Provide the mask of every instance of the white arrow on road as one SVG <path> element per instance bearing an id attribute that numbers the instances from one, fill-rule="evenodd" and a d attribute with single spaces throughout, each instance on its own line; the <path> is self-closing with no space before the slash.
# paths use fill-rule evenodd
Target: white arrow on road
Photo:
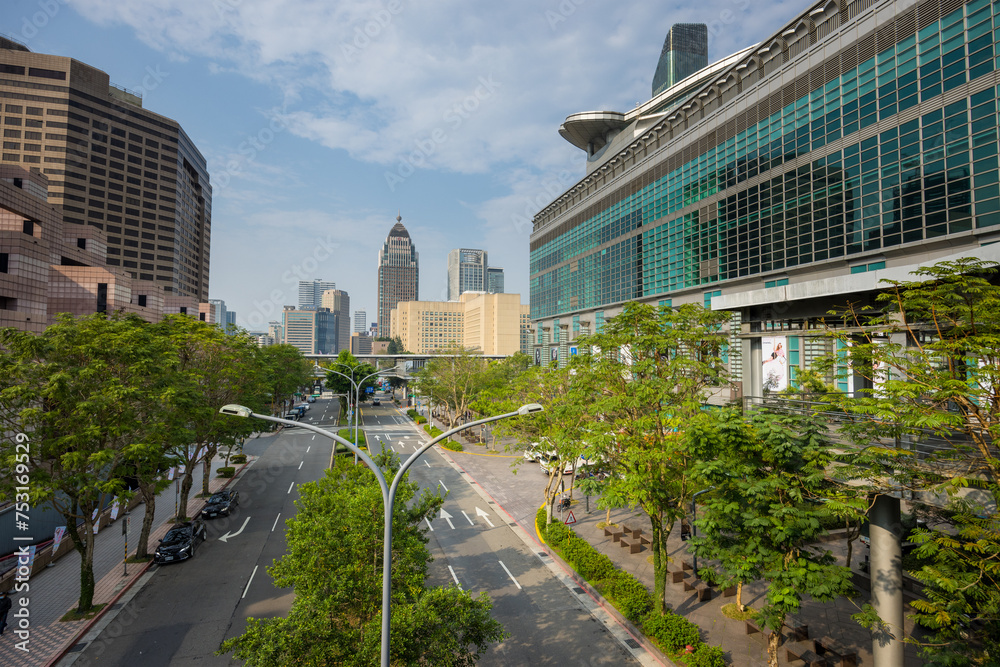
<path id="1" fill-rule="evenodd" d="M 230 533 L 228 532 L 224 535 L 219 537 L 219 541 L 227 542 L 229 538 L 237 536 L 243 532 L 247 525 L 251 517 L 248 516 L 239 530 L 234 533 Z"/>
<path id="2" fill-rule="evenodd" d="M 483 517 L 484 520 L 488 523 L 491 528 L 495 527 L 489 518 L 489 514 L 477 506 L 476 510 L 477 512 L 477 516 Z"/>
<path id="3" fill-rule="evenodd" d="M 454 526 L 451 520 L 452 516 L 443 509 L 440 512 L 440 518 L 446 520 L 450 528 L 454 530 Z"/>

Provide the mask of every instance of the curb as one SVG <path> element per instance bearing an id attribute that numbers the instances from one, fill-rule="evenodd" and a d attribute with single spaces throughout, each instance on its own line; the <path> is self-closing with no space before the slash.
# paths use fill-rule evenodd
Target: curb
<path id="1" fill-rule="evenodd" d="M 78 632 L 73 635 L 70 639 L 49 661 L 45 663 L 45 667 L 53 667 L 63 659 L 72 647 L 76 645 L 82 637 L 86 635 L 111 609 L 118 601 L 125 594 L 144 576 L 153 564 L 154 560 L 150 559 L 139 573 L 126 585 L 92 618 L 88 620 L 86 625 Z M 222 485 L 222 489 L 227 487 L 254 461 L 248 461 L 242 465 L 238 471 Z M 115 610 L 117 615 L 120 610 Z"/>

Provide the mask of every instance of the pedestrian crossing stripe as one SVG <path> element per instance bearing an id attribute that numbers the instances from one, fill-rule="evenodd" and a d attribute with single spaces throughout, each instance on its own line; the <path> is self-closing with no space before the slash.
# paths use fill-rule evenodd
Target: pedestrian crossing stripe
<path id="1" fill-rule="evenodd" d="M 567 525 L 570 525 L 576 523 L 576 519 L 572 510 L 571 509 L 564 523 Z"/>

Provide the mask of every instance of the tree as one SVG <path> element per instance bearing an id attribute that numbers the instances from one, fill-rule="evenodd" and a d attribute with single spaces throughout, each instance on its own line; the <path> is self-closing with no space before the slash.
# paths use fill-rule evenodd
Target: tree
<path id="1" fill-rule="evenodd" d="M 391 355 L 395 355 L 408 354 L 399 336 L 389 338 L 389 344 L 386 351 L 386 354 Z"/>
<path id="2" fill-rule="evenodd" d="M 686 304 L 676 309 L 628 302 L 619 315 L 607 321 L 600 333 L 584 337 L 578 343 L 591 349 L 584 357 L 580 373 L 590 389 L 584 394 L 592 419 L 589 450 L 614 467 L 608 476 L 601 502 L 640 507 L 650 519 L 657 610 L 665 611 L 665 590 L 668 567 L 667 539 L 676 521 L 685 519 L 693 493 L 699 489 L 691 477 L 695 461 L 679 428 L 699 414 L 711 391 L 727 381 L 721 355 L 727 334 L 721 330 L 728 317 L 728 313 L 707 311 L 697 304 Z"/>
<path id="3" fill-rule="evenodd" d="M 2 459 L 17 476 L 0 476 L 8 496 L 21 501 L 14 486 L 28 486 L 31 492 L 25 502 L 50 502 L 66 521 L 67 531 L 81 557 L 79 612 L 92 609 L 94 588 L 93 562 L 95 542 L 94 528 L 96 515 L 116 496 L 124 500 L 130 495 L 122 474 L 129 447 L 147 432 L 147 407 L 165 400 L 163 384 L 148 379 L 155 378 L 164 359 L 169 363 L 172 351 L 153 332 L 151 326 L 134 316 L 96 314 L 78 319 L 63 313 L 40 336 L 12 329 L 0 330 L 0 418 L 6 431 L 23 434 L 20 442 L 2 441 Z M 27 452 L 16 445 L 28 443 Z"/>
<path id="4" fill-rule="evenodd" d="M 480 356 L 462 348 L 455 347 L 445 350 L 445 354 L 454 355 L 449 358 L 436 358 L 431 360 L 416 374 L 417 386 L 422 395 L 429 397 L 435 405 L 444 406 L 450 429 L 454 428 L 464 416 L 482 389 L 488 362 Z"/>
<path id="5" fill-rule="evenodd" d="M 823 602 L 854 593 L 849 567 L 840 566 L 828 550 L 821 551 L 814 543 L 825 531 L 822 520 L 834 514 L 820 500 L 825 497 L 826 478 L 833 459 L 826 425 L 812 415 L 775 414 L 759 409 L 746 424 L 737 411 L 701 416 L 685 435 L 700 460 L 696 465 L 697 480 L 711 489 L 696 523 L 701 535 L 690 540 L 696 555 L 718 560 L 725 580 L 740 584 L 759 579 L 768 582 L 767 602 L 755 617 L 772 631 L 768 639 L 769 666 L 777 667 L 780 636 L 788 614 L 797 613 L 804 596 Z"/>
<path id="6" fill-rule="evenodd" d="M 257 352 L 260 374 L 257 381 L 260 388 L 267 396 L 270 403 L 270 414 L 282 415 L 286 399 L 292 399 L 295 393 L 300 387 L 310 385 L 313 378 L 313 366 L 298 349 L 291 345 L 282 344 L 260 347 Z"/>
<path id="7" fill-rule="evenodd" d="M 917 269 L 914 281 L 885 281 L 873 307 L 850 306 L 841 314 L 853 335 L 836 330 L 831 333 L 842 341 L 845 358 L 832 361 L 862 380 L 853 397 L 837 401 L 838 408 L 849 416 L 841 429 L 857 446 L 852 454 L 860 466 L 875 461 L 876 469 L 912 491 L 946 492 L 952 497 L 953 524 L 919 531 L 909 539 L 922 545 L 916 555 L 929 563 L 911 573 L 924 583 L 927 600 L 914 601 L 915 620 L 932 632 L 924 650 L 927 658 L 943 664 L 986 664 L 1000 655 L 1000 517 L 996 509 L 1000 500 L 1000 464 L 995 443 L 1000 439 L 1000 291 L 995 263 L 966 258 Z M 943 445 L 930 449 L 913 445 L 936 440 Z"/>
<path id="8" fill-rule="evenodd" d="M 251 667 L 275 667 L 288 664 L 339 664 L 378 665 L 380 648 L 383 515 L 381 494 L 374 475 L 365 466 L 353 466 L 342 460 L 319 481 L 301 485 L 297 516 L 286 521 L 288 552 L 268 570 L 278 587 L 293 587 L 296 594 L 287 618 L 249 619 L 243 635 L 224 641 L 219 653 L 231 652 Z M 392 627 L 391 664 L 473 665 L 486 646 L 505 637 L 501 626 L 490 617 L 491 602 L 484 592 L 477 599 L 456 587 L 424 589 L 424 578 L 430 557 L 420 522 L 438 512 L 444 500 L 428 491 L 417 497 L 418 484 L 402 481 L 393 514 Z M 375 461 L 391 475 L 399 463 L 391 453 Z"/>
<path id="9" fill-rule="evenodd" d="M 324 362 L 324 367 L 328 369 L 326 380 L 326 386 L 328 390 L 340 395 L 341 415 L 348 415 L 349 398 L 354 397 L 354 386 L 351 382 L 359 383 L 359 400 L 367 400 L 368 389 L 374 388 L 377 376 L 375 374 L 379 369 L 368 363 L 360 361 L 347 350 L 342 350 L 334 362 Z"/>

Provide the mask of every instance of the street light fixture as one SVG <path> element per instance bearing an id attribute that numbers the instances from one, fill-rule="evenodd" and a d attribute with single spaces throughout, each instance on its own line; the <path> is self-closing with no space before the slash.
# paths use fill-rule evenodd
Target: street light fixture
<path id="1" fill-rule="evenodd" d="M 369 378 L 382 373 L 386 369 L 378 370 L 366 376 L 356 383 L 353 378 L 353 369 L 350 377 L 343 373 L 316 365 L 316 369 L 322 370 L 326 372 L 337 374 L 349 381 L 355 390 L 354 413 L 353 417 L 354 421 L 354 444 L 357 445 L 358 439 L 358 418 L 360 402 L 360 386 Z"/>
<path id="2" fill-rule="evenodd" d="M 392 512 L 399 483 L 406 472 L 417 459 L 434 445 L 452 435 L 468 428 L 516 416 L 525 416 L 543 411 L 544 407 L 536 402 L 522 406 L 515 411 L 473 421 L 459 426 L 441 434 L 434 438 L 408 457 L 388 484 L 382 471 L 365 451 L 336 434 L 313 425 L 256 413 L 243 405 L 229 404 L 220 408 L 220 413 L 240 417 L 250 417 L 307 429 L 346 446 L 365 462 L 375 475 L 379 483 L 384 505 L 383 593 L 382 608 L 381 653 L 381 667 L 389 667 L 391 604 L 392 531 Z"/>

